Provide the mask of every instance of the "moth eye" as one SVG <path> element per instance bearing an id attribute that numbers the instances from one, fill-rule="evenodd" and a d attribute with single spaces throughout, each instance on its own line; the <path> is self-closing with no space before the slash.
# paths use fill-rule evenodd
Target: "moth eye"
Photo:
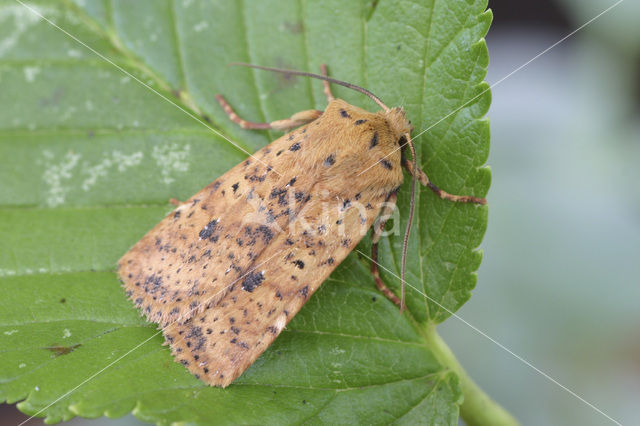
<path id="1" fill-rule="evenodd" d="M 397 145 L 402 146 L 407 143 L 407 140 L 405 136 L 403 135 L 399 138 L 398 143 L 399 144 Z"/>

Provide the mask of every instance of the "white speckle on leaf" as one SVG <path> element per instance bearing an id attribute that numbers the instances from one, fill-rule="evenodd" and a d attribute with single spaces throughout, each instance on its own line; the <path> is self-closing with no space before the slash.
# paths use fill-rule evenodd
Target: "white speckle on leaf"
<path id="1" fill-rule="evenodd" d="M 65 339 L 71 337 L 72 334 L 71 333 L 69 329 L 65 328 L 63 331 L 63 333 L 62 338 Z"/>
<path id="2" fill-rule="evenodd" d="M 0 277 L 8 276 L 12 276 L 16 275 L 17 272 L 15 270 L 5 269 L 0 269 Z"/>
<path id="3" fill-rule="evenodd" d="M 84 163 L 82 173 L 90 176 L 84 180 L 82 184 L 82 189 L 87 192 L 98 180 L 99 178 L 107 175 L 107 169 L 111 167 L 112 163 L 111 158 L 105 158 L 99 163 L 91 166 L 87 163 Z"/>
<path id="4" fill-rule="evenodd" d="M 34 387 L 35 391 L 39 391 L 40 390 L 38 386 L 37 385 Z"/>
<path id="5" fill-rule="evenodd" d="M 18 366 L 18 368 L 20 368 L 21 369 L 26 367 L 28 365 L 24 363 L 20 363 Z"/>
<path id="6" fill-rule="evenodd" d="M 333 355 L 340 355 L 345 353 L 347 352 L 343 349 L 340 349 L 342 348 L 335 346 L 337 347 L 332 348 L 330 352 Z"/>
<path id="7" fill-rule="evenodd" d="M 200 22 L 196 24 L 193 28 L 195 32 L 200 32 L 208 28 L 209 24 L 205 21 L 200 21 Z"/>
<path id="8" fill-rule="evenodd" d="M 128 84 L 131 80 L 132 79 L 128 76 L 124 76 L 120 79 L 120 83 L 123 84 Z"/>
<path id="9" fill-rule="evenodd" d="M 18 330 L 14 329 L 13 330 L 9 330 L 4 332 L 3 334 L 9 336 L 10 336 L 18 332 Z"/>
<path id="10" fill-rule="evenodd" d="M 36 66 L 27 66 L 23 69 L 24 73 L 26 82 L 32 83 L 31 82 L 35 81 L 35 77 L 41 72 L 41 68 Z"/>
<path id="11" fill-rule="evenodd" d="M 140 151 L 133 153 L 129 155 L 123 154 L 119 151 L 115 150 L 112 154 L 113 161 L 118 165 L 118 172 L 124 172 L 127 168 L 135 166 L 140 164 L 144 155 Z"/>
<path id="12" fill-rule="evenodd" d="M 136 152 L 128 155 L 116 150 L 109 154 L 108 154 L 98 163 L 92 165 L 86 161 L 83 165 L 82 173 L 89 176 L 82 182 L 81 188 L 85 191 L 87 191 L 96 184 L 99 178 L 107 176 L 108 172 L 111 168 L 116 168 L 118 172 L 124 172 L 126 169 L 140 164 L 143 157 L 143 152 Z"/>
<path id="13" fill-rule="evenodd" d="M 67 55 L 70 57 L 74 58 L 78 58 L 82 56 L 82 54 L 80 50 L 76 49 L 70 49 L 67 51 Z"/>
<path id="14" fill-rule="evenodd" d="M 67 152 L 61 161 L 54 163 L 54 155 L 50 150 L 46 150 L 42 152 L 45 159 L 45 169 L 42 178 L 48 188 L 46 201 L 49 207 L 54 207 L 64 203 L 66 195 L 71 188 L 63 183 L 71 179 L 73 170 L 79 162 L 81 155 L 77 154 L 72 151 Z"/>
<path id="15" fill-rule="evenodd" d="M 151 33 L 149 36 L 149 40 L 154 43 L 158 40 L 158 36 L 157 33 Z"/>
<path id="16" fill-rule="evenodd" d="M 455 264 L 451 262 L 442 262 L 441 265 L 448 271 L 455 271 L 458 266 L 458 265 Z"/>
<path id="17" fill-rule="evenodd" d="M 81 21 L 78 14 L 71 10 L 67 10 L 64 14 L 64 18 L 65 23 L 67 22 L 72 25 L 78 25 L 85 24 L 85 21 Z M 68 44 L 68 42 L 64 44 Z"/>
<path id="18" fill-rule="evenodd" d="M 167 185 L 175 181 L 175 178 L 172 176 L 174 172 L 187 172 L 189 168 L 189 162 L 186 161 L 190 151 L 190 145 L 184 145 L 183 147 L 174 143 L 169 144 L 159 145 L 154 146 L 152 154 L 160 170 L 163 182 Z"/>
<path id="19" fill-rule="evenodd" d="M 65 111 L 59 118 L 60 121 L 65 121 L 72 117 L 72 116 L 77 110 L 78 109 L 74 106 L 69 106 Z"/>
<path id="20" fill-rule="evenodd" d="M 0 8 L 0 26 L 6 28 L 10 29 L 8 36 L 0 40 L 0 56 L 4 56 L 4 54 L 14 47 L 22 35 L 29 30 L 29 28 L 38 23 L 41 19 L 40 15 L 44 16 L 47 15 L 51 18 L 52 9 L 32 4 L 29 6 L 33 11 L 28 9 L 22 5 L 18 4 L 13 5 L 9 4 Z M 10 18 L 13 18 L 13 26 L 8 22 Z"/>

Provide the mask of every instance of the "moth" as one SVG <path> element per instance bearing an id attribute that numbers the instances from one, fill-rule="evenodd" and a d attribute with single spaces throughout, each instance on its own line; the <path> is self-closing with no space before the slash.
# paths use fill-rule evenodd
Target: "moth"
<path id="1" fill-rule="evenodd" d="M 210 385 L 226 387 L 244 372 L 273 342 L 287 324 L 372 227 L 372 271 L 377 287 L 400 308 L 404 308 L 404 259 L 402 269 L 402 293 L 399 298 L 381 280 L 377 267 L 377 245 L 387 219 L 394 208 L 405 168 L 412 176 L 412 195 L 419 180 L 442 198 L 458 202 L 486 203 L 483 198 L 451 195 L 436 187 L 418 167 L 411 137 L 412 127 L 401 107 L 389 108 L 378 98 L 366 89 L 328 77 L 323 65 L 322 75 L 243 64 L 265 70 L 322 79 L 329 104 L 324 111 L 312 110 L 296 113 L 291 118 L 268 123 L 255 123 L 239 118 L 221 94 L 216 97 L 231 120 L 248 129 L 294 130 L 277 139 L 231 169 L 171 212 L 119 260 L 119 275 L 128 296 L 149 320 L 159 324 L 175 358 L 198 378 Z M 333 97 L 329 83 L 345 86 L 367 95 L 383 109 L 373 113 Z M 414 210 L 412 200 L 405 238 L 403 260 Z M 403 155 L 408 147 L 412 161 Z"/>

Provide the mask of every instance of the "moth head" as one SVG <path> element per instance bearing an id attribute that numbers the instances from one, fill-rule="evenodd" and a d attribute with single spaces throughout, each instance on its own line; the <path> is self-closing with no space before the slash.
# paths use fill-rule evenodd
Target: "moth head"
<path id="1" fill-rule="evenodd" d="M 406 144 L 406 142 L 410 136 L 411 132 L 413 131 L 413 127 L 410 122 L 406 117 L 406 113 L 402 107 L 395 107 L 384 112 L 387 120 L 397 135 L 397 139 L 399 143 L 402 138 Z"/>

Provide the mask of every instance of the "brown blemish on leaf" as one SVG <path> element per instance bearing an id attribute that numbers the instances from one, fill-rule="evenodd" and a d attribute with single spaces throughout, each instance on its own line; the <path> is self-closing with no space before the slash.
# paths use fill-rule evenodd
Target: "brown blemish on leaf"
<path id="1" fill-rule="evenodd" d="M 303 32 L 304 30 L 304 23 L 301 21 L 297 21 L 293 23 L 291 23 L 287 21 L 286 21 L 282 24 L 284 28 L 284 29 L 292 33 L 293 34 L 299 34 Z"/>
<path id="2" fill-rule="evenodd" d="M 51 356 L 56 357 L 66 355 L 72 352 L 76 349 L 82 345 L 80 344 L 74 344 L 76 345 L 68 346 L 62 346 L 54 345 L 43 348 L 50 351 L 54 354 Z"/>

